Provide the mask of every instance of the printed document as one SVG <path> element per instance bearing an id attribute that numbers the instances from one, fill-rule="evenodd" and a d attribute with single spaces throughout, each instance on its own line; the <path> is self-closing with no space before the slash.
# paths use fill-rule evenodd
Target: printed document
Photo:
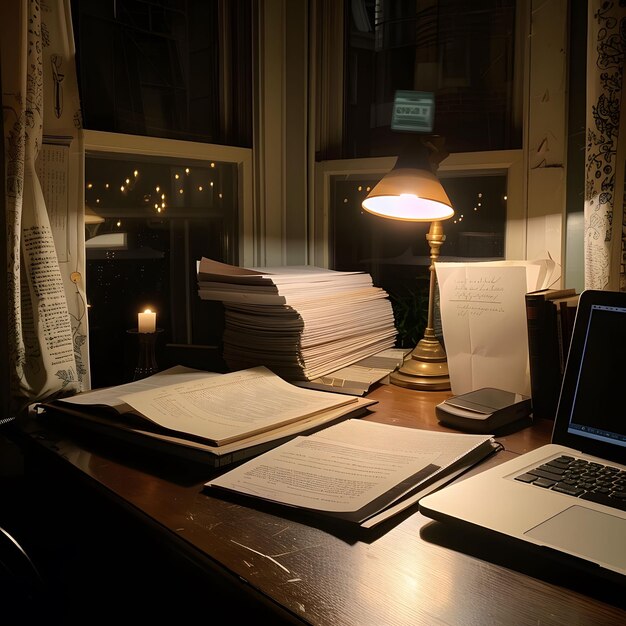
<path id="1" fill-rule="evenodd" d="M 311 415 L 353 402 L 355 398 L 347 396 L 300 388 L 288 383 L 263 366 L 167 386 L 121 396 L 122 400 L 150 420 L 167 429 L 188 433 L 220 445 L 302 419 Z"/>
<path id="2" fill-rule="evenodd" d="M 326 514 L 362 524 L 369 518 L 421 490 L 429 481 L 448 473 L 460 463 L 474 463 L 492 450 L 490 436 L 435 432 L 379 423 L 367 420 L 351 419 L 305 437 L 298 437 L 206 483 L 205 487 L 221 489 L 270 501 Z"/>

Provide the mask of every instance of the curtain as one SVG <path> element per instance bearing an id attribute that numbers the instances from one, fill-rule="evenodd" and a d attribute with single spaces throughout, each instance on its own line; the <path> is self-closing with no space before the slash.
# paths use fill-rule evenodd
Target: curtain
<path id="1" fill-rule="evenodd" d="M 75 75 L 69 0 L 4 0 L 0 5 L 0 28 L 5 156 L 8 309 L 9 409 L 15 415 L 34 402 L 75 393 L 88 386 L 87 335 L 87 311 L 84 290 L 84 227 L 80 202 L 77 136 L 80 118 Z"/>
<path id="2" fill-rule="evenodd" d="M 590 0 L 588 7 L 587 110 L 586 170 L 584 220 L 584 247 L 585 289 L 595 289 L 626 290 L 625 263 L 625 214 L 624 174 L 626 159 L 626 115 L 620 116 L 622 101 L 626 94 L 623 86 L 624 55 L 626 48 L 626 8 L 621 1 Z"/>

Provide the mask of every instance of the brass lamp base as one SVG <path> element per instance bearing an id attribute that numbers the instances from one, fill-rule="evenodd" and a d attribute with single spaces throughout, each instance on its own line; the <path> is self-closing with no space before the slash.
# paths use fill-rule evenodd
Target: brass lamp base
<path id="1" fill-rule="evenodd" d="M 401 367 L 390 375 L 391 384 L 411 389 L 438 391 L 451 389 L 446 354 L 437 338 L 424 338 L 418 342 L 414 350 L 408 355 Z"/>

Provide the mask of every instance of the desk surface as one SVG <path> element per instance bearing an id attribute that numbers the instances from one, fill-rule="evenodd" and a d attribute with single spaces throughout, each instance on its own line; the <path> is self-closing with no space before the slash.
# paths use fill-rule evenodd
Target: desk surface
<path id="1" fill-rule="evenodd" d="M 182 480 L 150 469 L 143 461 L 134 463 L 101 444 L 94 444 L 45 425 L 30 424 L 22 427 L 30 443 L 58 458 L 83 479 L 119 504 L 133 510 L 145 523 L 158 528 L 164 538 L 205 568 L 242 582 L 256 596 L 265 599 L 284 617 L 316 625 L 451 624 L 626 624 L 626 612 L 597 593 L 598 581 L 589 580 L 595 590 L 590 596 L 579 592 L 586 576 L 563 567 L 558 561 L 538 560 L 521 550 L 481 536 L 459 535 L 446 526 L 423 517 L 415 508 L 368 534 L 348 536 L 299 521 L 297 517 L 244 506 L 205 494 L 201 486 L 211 472 Z M 374 390 L 369 396 L 379 401 L 368 418 L 408 426 L 443 430 L 434 418 L 434 405 L 447 396 L 447 392 L 418 392 L 386 385 Z M 552 423 L 542 422 L 500 439 L 506 449 L 485 463 L 497 463 L 549 441 Z"/>

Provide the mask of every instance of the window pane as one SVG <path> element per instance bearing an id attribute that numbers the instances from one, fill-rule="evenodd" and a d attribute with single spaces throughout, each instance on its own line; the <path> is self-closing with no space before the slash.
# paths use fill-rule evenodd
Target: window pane
<path id="1" fill-rule="evenodd" d="M 514 79 L 515 53 L 515 0 L 349 0 L 346 74 L 345 159 L 397 154 L 398 134 L 390 130 L 393 99 L 397 90 L 431 92 L 435 94 L 434 132 L 445 137 L 449 152 L 481 151 L 520 148 L 521 144 L 521 94 Z"/>
<path id="2" fill-rule="evenodd" d="M 72 0 L 72 15 L 77 55 L 78 76 L 84 127 L 93 130 L 189 140 L 217 144 L 250 147 L 252 142 L 251 103 L 251 34 L 252 6 L 244 0 L 229 0 L 228 4 L 213 0 L 117 0 L 113 2 L 98 0 Z"/>
<path id="3" fill-rule="evenodd" d="M 237 256 L 233 244 L 237 230 L 237 166 L 230 163 L 125 159 L 87 155 L 85 196 L 87 208 L 86 243 L 92 385 L 96 387 L 129 381 L 136 363 L 136 337 L 127 331 L 137 328 L 137 313 L 147 308 L 157 311 L 157 326 L 163 330 L 159 337 L 159 367 L 169 366 L 166 345 L 218 345 L 221 338 L 220 316 L 215 303 L 200 300 L 197 295 L 195 263 L 202 255 L 232 263 Z"/>

